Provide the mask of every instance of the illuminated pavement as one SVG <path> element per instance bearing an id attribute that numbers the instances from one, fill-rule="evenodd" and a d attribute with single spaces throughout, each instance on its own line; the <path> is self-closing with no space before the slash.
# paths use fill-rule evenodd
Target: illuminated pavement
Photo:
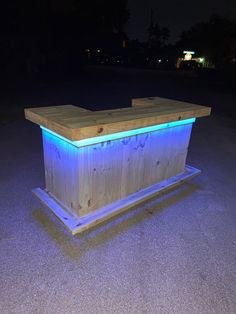
<path id="1" fill-rule="evenodd" d="M 0 314 L 50 313 L 54 314 L 81 313 L 92 313 L 147 314 L 151 313 L 198 314 L 203 313 L 236 314 L 236 210 L 235 180 L 236 176 L 236 131 L 235 120 L 213 116 L 209 118 L 202 118 L 194 124 L 188 163 L 203 170 L 203 174 L 165 196 L 139 207 L 122 217 L 81 236 L 72 238 L 52 214 L 47 211 L 30 192 L 33 187 L 44 187 L 44 179 L 41 144 L 40 129 L 27 121 L 21 120 L 1 126 L 0 183 L 0 208 L 1 212 L 0 229 Z"/>

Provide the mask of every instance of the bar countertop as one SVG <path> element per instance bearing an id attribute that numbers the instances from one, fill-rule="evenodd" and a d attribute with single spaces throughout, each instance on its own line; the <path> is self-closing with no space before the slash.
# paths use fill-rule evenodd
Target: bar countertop
<path id="1" fill-rule="evenodd" d="M 132 100 L 132 107 L 118 109 L 98 111 L 92 111 L 79 107 L 71 105 L 30 108 L 25 109 L 25 118 L 54 132 L 72 141 L 76 141 L 88 138 L 136 129 L 159 124 L 206 116 L 210 114 L 212 108 L 179 101 L 156 97 L 149 98 L 140 98 Z"/>

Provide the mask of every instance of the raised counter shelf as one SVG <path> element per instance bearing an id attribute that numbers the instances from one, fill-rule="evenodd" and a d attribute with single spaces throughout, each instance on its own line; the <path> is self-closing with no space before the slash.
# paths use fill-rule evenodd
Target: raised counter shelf
<path id="1" fill-rule="evenodd" d="M 160 124 L 192 118 L 196 118 L 209 115 L 212 108 L 188 103 L 156 97 L 152 98 L 133 99 L 131 107 L 120 109 L 97 111 L 91 111 L 75 106 L 69 105 L 34 108 L 25 109 L 25 118 L 62 136 L 71 141 L 76 141 L 88 138 L 121 132 L 141 128 L 148 126 Z"/>

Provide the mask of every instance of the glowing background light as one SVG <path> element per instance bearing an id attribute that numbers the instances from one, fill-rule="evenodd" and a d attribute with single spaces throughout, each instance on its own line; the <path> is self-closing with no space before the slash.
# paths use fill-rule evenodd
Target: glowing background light
<path id="1" fill-rule="evenodd" d="M 195 54 L 195 52 L 193 51 L 183 51 L 184 54 Z"/>
<path id="2" fill-rule="evenodd" d="M 72 141 L 46 128 L 42 126 L 40 126 L 43 130 L 69 143 L 77 147 L 81 147 L 100 143 L 119 139 L 127 137 L 129 137 L 141 134 L 151 132 L 168 128 L 180 126 L 182 125 L 194 123 L 196 119 L 195 118 L 191 118 L 189 119 L 182 120 L 156 125 L 150 126 L 142 128 L 125 131 L 106 135 L 89 138 L 76 141 Z"/>
<path id="3" fill-rule="evenodd" d="M 190 61 L 192 59 L 192 55 L 196 54 L 195 53 L 194 51 L 183 51 L 184 55 L 185 53 L 184 60 L 186 61 Z"/>

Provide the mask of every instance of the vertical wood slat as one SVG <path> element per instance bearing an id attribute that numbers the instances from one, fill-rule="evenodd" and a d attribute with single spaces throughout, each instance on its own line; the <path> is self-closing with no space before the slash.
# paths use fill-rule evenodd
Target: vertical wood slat
<path id="1" fill-rule="evenodd" d="M 117 140 L 84 147 L 78 148 L 44 131 L 43 132 L 44 153 L 46 189 L 59 200 L 68 208 L 80 218 L 98 209 L 154 184 L 162 181 L 184 171 L 187 152 L 191 131 L 191 125 L 180 126 Z"/>

